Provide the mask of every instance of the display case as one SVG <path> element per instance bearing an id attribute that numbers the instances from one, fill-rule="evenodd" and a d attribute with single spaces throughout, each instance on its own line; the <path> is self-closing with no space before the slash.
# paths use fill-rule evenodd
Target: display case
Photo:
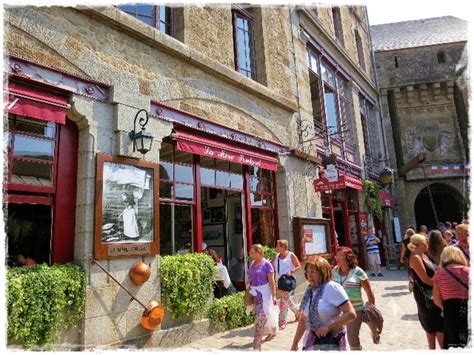
<path id="1" fill-rule="evenodd" d="M 325 219 L 311 218 L 293 217 L 293 227 L 294 239 L 295 253 L 300 260 L 304 260 L 308 257 L 314 255 L 319 255 L 331 260 L 333 259 L 332 248 L 334 242 L 334 238 L 331 238 L 330 231 L 330 219 Z"/>

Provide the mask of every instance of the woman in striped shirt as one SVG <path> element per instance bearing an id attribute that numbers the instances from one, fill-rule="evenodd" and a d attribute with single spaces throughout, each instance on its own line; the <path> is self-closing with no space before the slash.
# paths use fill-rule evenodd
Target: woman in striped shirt
<path id="1" fill-rule="evenodd" d="M 364 305 L 361 289 L 364 288 L 367 295 L 369 303 L 375 304 L 375 298 L 368 278 L 364 270 L 357 266 L 357 258 L 351 249 L 347 247 L 339 247 L 335 258 L 338 265 L 333 270 L 332 280 L 342 285 L 346 292 L 356 312 L 356 319 L 355 319 L 347 325 L 347 334 L 348 340 L 351 350 L 362 350 L 359 337 L 360 329 L 363 317 Z"/>
<path id="2" fill-rule="evenodd" d="M 448 246 L 443 251 L 440 258 L 441 267 L 436 273 L 433 278 L 433 299 L 436 305 L 443 309 L 444 342 L 443 347 L 445 349 L 452 347 L 466 347 L 469 335 L 468 330 L 468 321 L 469 279 L 469 268 L 466 260 L 461 250 L 455 246 Z"/>

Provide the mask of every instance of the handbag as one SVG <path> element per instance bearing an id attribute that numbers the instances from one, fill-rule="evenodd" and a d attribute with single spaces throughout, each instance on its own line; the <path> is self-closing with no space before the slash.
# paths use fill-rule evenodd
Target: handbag
<path id="1" fill-rule="evenodd" d="M 339 350 L 339 343 L 341 339 L 345 334 L 345 332 L 340 332 L 336 335 L 327 335 L 322 337 L 318 337 L 313 330 L 314 340 L 312 350 Z"/>
<path id="2" fill-rule="evenodd" d="M 278 289 L 284 291 L 289 292 L 293 291 L 296 287 L 296 279 L 294 276 L 285 274 L 279 277 L 277 285 Z M 277 258 L 278 274 L 280 269 L 279 266 L 280 264 L 279 255 L 277 255 Z"/>
<path id="3" fill-rule="evenodd" d="M 254 297 L 250 292 L 250 288 L 246 288 L 244 296 L 244 302 L 246 306 L 248 306 L 253 305 L 254 301 Z"/>
<path id="4" fill-rule="evenodd" d="M 432 288 L 428 289 L 426 289 L 420 285 L 418 281 L 415 280 L 415 283 L 419 289 L 422 294 L 424 298 L 425 303 L 425 307 L 429 310 L 431 310 L 437 307 L 434 302 L 433 299 Z"/>

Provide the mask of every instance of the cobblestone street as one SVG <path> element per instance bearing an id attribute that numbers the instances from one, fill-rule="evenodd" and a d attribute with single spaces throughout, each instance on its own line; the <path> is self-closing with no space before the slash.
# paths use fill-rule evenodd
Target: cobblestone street
<path id="1" fill-rule="evenodd" d="M 373 344 L 368 326 L 363 323 L 360 336 L 363 350 L 372 351 L 383 351 L 390 350 L 395 351 L 413 349 L 427 349 L 427 344 L 424 332 L 418 320 L 416 306 L 413 296 L 408 289 L 406 270 L 392 270 L 384 272 L 384 277 L 371 277 L 371 283 L 374 290 L 377 305 L 384 315 L 384 325 L 380 344 Z M 207 350 L 211 349 L 224 350 L 251 350 L 253 337 L 253 326 L 221 333 L 196 341 L 178 350 Z M 296 328 L 296 323 L 290 322 L 285 330 L 278 332 L 276 337 L 269 342 L 263 342 L 262 351 L 281 351 L 290 349 L 292 341 Z M 291 312 L 288 319 L 293 319 Z"/>

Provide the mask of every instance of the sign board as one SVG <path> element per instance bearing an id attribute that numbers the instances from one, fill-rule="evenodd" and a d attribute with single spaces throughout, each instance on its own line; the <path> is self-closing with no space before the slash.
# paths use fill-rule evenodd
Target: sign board
<path id="1" fill-rule="evenodd" d="M 393 217 L 393 223 L 395 235 L 395 241 L 398 243 L 402 242 L 402 237 L 401 233 L 400 226 L 399 218 L 397 217 Z"/>
<path id="2" fill-rule="evenodd" d="M 309 225 L 305 224 L 303 227 L 303 247 L 304 245 L 303 253 L 306 255 L 310 255 L 323 253 L 327 253 L 328 251 L 326 239 L 326 233 L 324 225 Z"/>
<path id="3" fill-rule="evenodd" d="M 327 165 L 326 169 L 324 172 L 324 174 L 328 182 L 334 182 L 338 181 L 339 175 L 335 165 L 331 164 L 330 164 L 328 165 Z"/>
<path id="4" fill-rule="evenodd" d="M 299 259 L 303 260 L 306 256 L 317 255 L 323 256 L 329 259 L 332 258 L 332 239 L 330 235 L 330 228 L 329 226 L 330 220 L 306 217 L 293 217 L 293 228 L 295 252 Z"/>

